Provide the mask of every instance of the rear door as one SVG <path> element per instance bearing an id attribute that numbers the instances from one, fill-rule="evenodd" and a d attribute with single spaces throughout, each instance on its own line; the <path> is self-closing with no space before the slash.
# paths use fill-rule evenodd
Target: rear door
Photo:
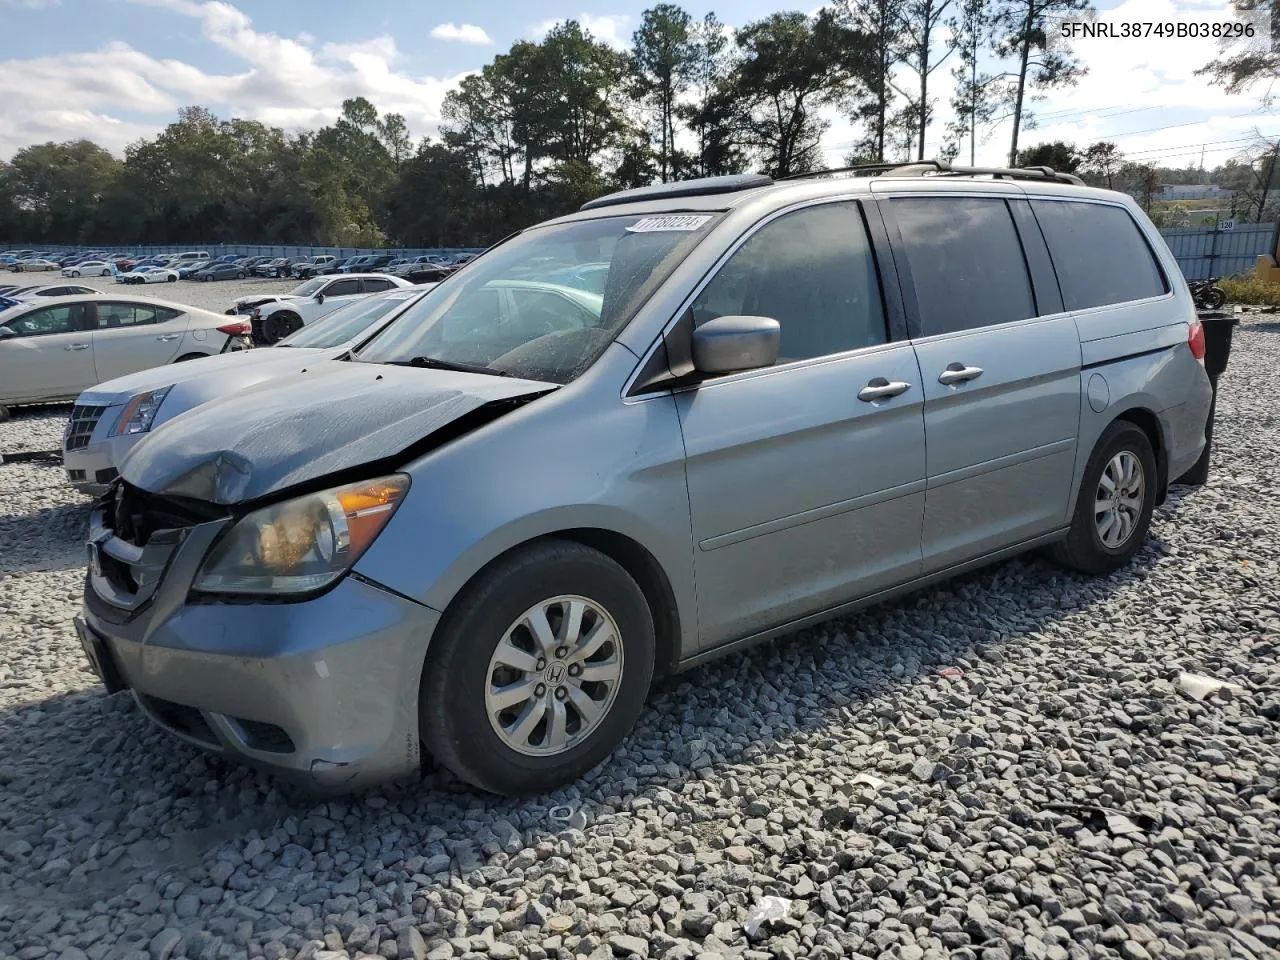
<path id="1" fill-rule="evenodd" d="M 702 646 L 712 646 L 773 627 L 912 578 L 919 573 L 925 460 L 920 373 L 903 325 L 899 338 L 892 336 L 870 236 L 879 226 L 856 201 L 845 200 L 798 208 L 773 218 L 751 233 L 697 294 L 684 321 L 693 327 L 722 315 L 771 316 L 781 327 L 780 357 L 774 367 L 711 378 L 675 395 L 685 443 Z"/>
<path id="2" fill-rule="evenodd" d="M 172 362 L 178 355 L 187 327 L 187 315 L 155 304 L 112 300 L 97 303 L 97 323 L 93 335 L 93 360 L 99 382 Z"/>
<path id="3" fill-rule="evenodd" d="M 91 340 L 92 304 L 62 304 L 43 307 L 3 321 L 0 325 L 13 332 L 12 336 L 0 336 L 0 398 L 10 401 L 73 397 L 96 382 Z"/>
<path id="4" fill-rule="evenodd" d="M 922 191 L 882 201 L 903 280 L 903 295 L 922 379 L 927 450 L 927 480 L 923 532 L 923 559 L 925 571 L 942 569 L 1051 532 L 1066 524 L 1079 427 L 1081 351 L 1074 319 L 1064 311 L 1044 243 L 1024 197 L 991 194 L 932 194 Z"/>

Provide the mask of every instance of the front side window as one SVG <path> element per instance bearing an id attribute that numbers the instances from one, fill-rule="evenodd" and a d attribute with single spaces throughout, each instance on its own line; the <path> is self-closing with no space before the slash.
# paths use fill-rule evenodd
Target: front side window
<path id="1" fill-rule="evenodd" d="M 1168 286 L 1147 242 L 1130 214 L 1121 207 L 1103 204 L 1032 199 L 1031 205 L 1051 254 L 1066 310 L 1079 310 L 1159 296 L 1168 292 Z"/>
<path id="2" fill-rule="evenodd" d="M 77 329 L 73 321 L 72 307 L 68 304 L 34 311 L 13 319 L 4 321 L 3 326 L 12 331 L 18 336 L 37 336 L 71 332 Z"/>
<path id="3" fill-rule="evenodd" d="M 991 326 L 1035 317 L 1037 312 L 1025 258 L 1008 206 L 1002 198 L 940 197 L 892 198 L 891 209 L 900 229 L 920 313 L 920 336 L 924 337 Z"/>
<path id="4" fill-rule="evenodd" d="M 779 363 L 828 355 L 887 342 L 887 333 L 883 303 L 868 235 L 857 202 L 838 202 L 796 210 L 766 224 L 748 238 L 698 296 L 692 308 L 695 327 L 720 316 L 741 315 L 768 317 L 778 321 L 781 329 Z"/>
<path id="5" fill-rule="evenodd" d="M 454 274 L 429 292 L 358 354 L 358 360 L 422 366 L 451 366 L 561 384 L 570 382 L 592 365 L 680 261 L 708 234 L 718 215 L 701 213 L 664 216 L 607 216 L 534 228 L 492 249 L 464 271 Z M 608 264 L 608 273 L 600 295 L 562 283 L 565 272 L 589 264 Z"/>

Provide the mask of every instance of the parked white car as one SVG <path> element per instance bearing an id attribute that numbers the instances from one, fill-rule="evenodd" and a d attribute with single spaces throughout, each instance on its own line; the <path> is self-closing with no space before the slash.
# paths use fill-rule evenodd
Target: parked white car
<path id="1" fill-rule="evenodd" d="M 104 261 L 91 260 L 63 268 L 61 272 L 62 276 L 72 278 L 78 278 L 82 276 L 109 276 L 112 271 L 112 265 Z"/>
<path id="2" fill-rule="evenodd" d="M 60 270 L 60 264 L 54 261 L 40 258 L 30 258 L 22 260 L 16 262 L 10 266 L 10 270 L 14 272 L 24 272 L 53 271 Z"/>
<path id="3" fill-rule="evenodd" d="M 40 285 L 9 294 L 12 298 L 24 301 L 42 297 L 59 297 L 89 295 L 100 295 L 100 291 L 90 287 L 76 284 L 61 283 Z"/>
<path id="4" fill-rule="evenodd" d="M 207 356 L 247 346 L 248 323 L 213 312 L 138 296 L 100 294 L 91 296 L 49 298 L 0 312 L 0 405 L 71 399 L 91 385 L 156 366 Z"/>
<path id="5" fill-rule="evenodd" d="M 140 266 L 126 273 L 121 273 L 113 268 L 113 274 L 117 282 L 128 284 L 145 284 L 165 282 L 175 282 L 180 278 L 177 270 L 165 267 L 151 266 Z"/>
<path id="6" fill-rule="evenodd" d="M 104 493 L 128 451 L 154 428 L 197 406 L 238 393 L 257 384 L 291 375 L 316 362 L 340 357 L 380 333 L 434 284 L 423 285 L 371 295 L 350 303 L 269 348 L 242 351 L 144 371 L 106 382 L 84 391 L 77 400 L 63 438 L 63 462 L 70 484 L 94 496 Z"/>
<path id="7" fill-rule="evenodd" d="M 264 299 L 250 298 L 259 300 L 250 314 L 253 330 L 254 343 L 262 345 L 274 344 L 303 326 L 325 316 L 354 299 L 374 293 L 413 285 L 401 278 L 382 273 L 360 273 L 316 277 L 304 282 L 288 293 Z M 241 304 L 238 300 L 235 308 L 238 313 Z"/>

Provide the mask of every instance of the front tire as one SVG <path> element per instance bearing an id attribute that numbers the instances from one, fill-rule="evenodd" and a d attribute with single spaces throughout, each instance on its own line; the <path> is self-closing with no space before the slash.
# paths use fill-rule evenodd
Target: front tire
<path id="1" fill-rule="evenodd" d="M 246 276 L 245 272 L 241 271 L 236 274 L 238 280 L 245 280 Z"/>
<path id="2" fill-rule="evenodd" d="M 282 311 L 262 318 L 260 328 L 260 341 L 266 345 L 272 345 L 299 329 L 303 326 L 303 321 L 299 315 L 291 311 Z"/>
<path id="3" fill-rule="evenodd" d="M 69 275 L 73 278 L 79 278 L 82 274 L 78 271 L 72 271 Z"/>
<path id="4" fill-rule="evenodd" d="M 1082 573 L 1097 575 L 1108 573 L 1127 565 L 1143 546 L 1147 535 L 1157 493 L 1157 465 L 1151 443 L 1145 432 L 1131 421 L 1117 420 L 1109 425 L 1100 437 L 1086 466 L 1068 536 L 1050 549 L 1050 556 L 1062 565 Z"/>
<path id="5" fill-rule="evenodd" d="M 632 727 L 643 706 L 654 671 L 655 639 L 652 615 L 640 587 L 618 563 L 595 550 L 570 541 L 548 540 L 523 548 L 500 560 L 452 603 L 431 643 L 424 669 L 419 708 L 421 737 L 431 755 L 462 779 L 486 791 L 509 796 L 541 794 L 571 783 L 607 758 Z"/>

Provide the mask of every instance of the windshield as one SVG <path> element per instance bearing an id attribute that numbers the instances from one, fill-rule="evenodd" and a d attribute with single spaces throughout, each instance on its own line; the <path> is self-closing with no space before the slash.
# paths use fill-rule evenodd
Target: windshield
<path id="1" fill-rule="evenodd" d="M 310 296 L 319 291 L 322 286 L 328 282 L 327 278 L 314 278 L 304 282 L 297 287 L 290 291 L 288 295 L 303 297 Z"/>
<path id="2" fill-rule="evenodd" d="M 491 250 L 462 272 L 453 275 L 415 304 L 391 327 L 359 353 L 359 361 L 431 365 L 431 361 L 477 367 L 520 378 L 566 384 L 578 376 L 596 360 L 669 273 L 707 233 L 716 217 L 710 214 L 655 217 L 619 216 L 536 227 Z M 566 274 L 589 265 L 606 266 L 599 293 L 565 281 Z"/>
<path id="3" fill-rule="evenodd" d="M 375 322 L 392 311 L 401 308 L 415 296 L 421 295 L 419 290 L 410 295 L 401 294 L 361 299 L 342 307 L 321 319 L 300 329 L 277 343 L 275 347 L 294 347 L 327 348 L 339 346 L 355 338 L 373 326 Z"/>

